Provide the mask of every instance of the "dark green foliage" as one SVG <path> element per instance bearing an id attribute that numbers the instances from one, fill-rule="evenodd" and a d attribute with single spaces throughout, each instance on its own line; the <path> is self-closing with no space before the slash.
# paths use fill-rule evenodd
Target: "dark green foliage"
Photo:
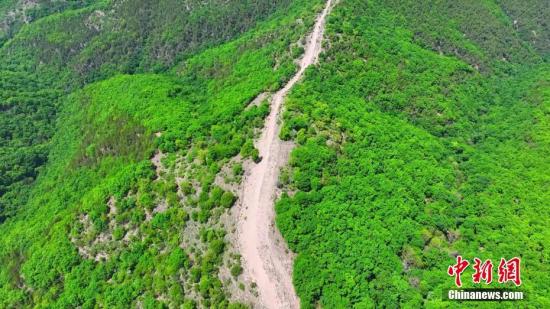
<path id="1" fill-rule="evenodd" d="M 236 198 L 231 192 L 227 191 L 225 192 L 224 192 L 220 199 L 220 206 L 225 208 L 229 208 L 232 207 L 236 200 Z"/>
<path id="2" fill-rule="evenodd" d="M 258 150 L 254 147 L 253 142 L 250 138 L 243 146 L 241 149 L 240 154 L 245 158 L 250 158 L 255 162 L 259 162 L 260 159 Z"/>
<path id="3" fill-rule="evenodd" d="M 36 76 L 10 71 L 0 71 L 0 189 L 0 222 L 6 217 L 12 215 L 17 208 L 26 202 L 27 191 L 29 186 L 35 179 L 42 165 L 47 161 L 48 147 L 48 142 L 53 132 L 53 120 L 56 108 L 54 102 L 59 92 L 52 89 L 45 89 L 49 84 L 43 84 Z"/>
<path id="4" fill-rule="evenodd" d="M 0 222 L 13 214 L 15 210 L 26 202 L 29 188 L 33 183 L 39 169 L 47 160 L 50 140 L 58 110 L 60 96 L 89 83 L 108 78 L 120 73 L 153 72 L 166 71 L 201 50 L 229 40 L 256 26 L 257 22 L 265 19 L 276 11 L 290 6 L 290 0 L 269 1 L 265 0 L 246 3 L 235 1 L 188 1 L 184 3 L 175 0 L 103 1 L 82 0 L 74 1 L 37 1 L 7 0 L 0 4 L 0 121 Z M 134 147 L 145 149 L 149 141 L 134 138 L 136 134 L 143 134 L 142 129 L 124 115 L 119 115 L 100 128 L 106 140 L 92 141 L 94 132 L 90 130 L 86 147 L 74 161 L 75 165 L 95 163 L 98 157 L 110 152 L 132 152 Z M 230 147 L 218 145 L 212 148 L 212 156 L 216 159 L 239 152 L 239 140 L 234 140 Z M 195 85 L 176 85 L 168 91 L 168 97 L 191 95 L 199 92 Z M 171 136 L 170 140 L 161 141 L 160 149 L 168 151 L 185 148 L 188 142 Z"/>
<path id="5" fill-rule="evenodd" d="M 242 266 L 237 264 L 233 266 L 230 271 L 231 271 L 232 276 L 237 277 L 241 274 L 242 274 L 243 270 Z"/>
<path id="6" fill-rule="evenodd" d="M 14 36 L 25 23 L 31 22 L 46 16 L 67 10 L 81 8 L 93 2 L 92 0 L 60 0 L 27 1 L 15 0 L 7 0 L 0 2 L 0 19 L 2 22 L 2 26 L 0 29 L 0 47 L 8 40 Z"/>
<path id="7" fill-rule="evenodd" d="M 528 42 L 542 54 L 547 56 L 550 51 L 550 33 L 547 31 L 548 27 L 547 21 L 550 20 L 550 10 L 548 10 L 548 4 L 543 1 L 532 1 L 525 3 L 520 1 L 506 0 L 499 0 L 495 2 L 501 7 L 503 13 L 512 24 L 518 34 L 524 41 Z"/>

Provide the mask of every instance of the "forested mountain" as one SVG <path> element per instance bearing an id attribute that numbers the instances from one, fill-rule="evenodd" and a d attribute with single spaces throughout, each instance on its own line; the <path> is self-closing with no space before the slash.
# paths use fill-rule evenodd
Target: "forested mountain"
<path id="1" fill-rule="evenodd" d="M 524 264 L 522 289 L 529 295 L 529 307 L 549 307 L 548 274 L 550 212 L 548 207 L 550 176 L 550 75 L 548 33 L 548 3 L 532 1 L 528 4 L 514 1 L 348 1 L 336 5 L 327 25 L 328 47 L 318 68 L 312 71 L 288 100 L 282 138 L 295 140 L 300 145 L 292 154 L 290 168 L 282 175 L 293 195 L 284 197 L 277 204 L 278 224 L 297 257 L 294 268 L 295 285 L 304 307 L 388 307 L 455 306 L 442 300 L 443 289 L 451 287 L 444 270 L 453 263 L 456 255 L 499 261 L 501 257 L 523 257 Z M 513 303 L 484 303 L 484 307 L 514 307 Z M 462 278 L 471 278 L 472 268 Z M 470 279 L 462 279 L 475 288 Z"/>
<path id="2" fill-rule="evenodd" d="M 0 226 L 0 307 L 106 307 L 110 308 L 171 306 L 239 308 L 253 301 L 257 293 L 253 285 L 243 283 L 239 254 L 227 239 L 231 226 L 227 218 L 236 198 L 235 185 L 242 178 L 242 160 L 259 160 L 252 141 L 268 109 L 267 103 L 249 104 L 259 93 L 278 89 L 296 68 L 294 61 L 302 51 L 296 46 L 311 26 L 320 3 L 308 1 L 184 1 L 95 1 L 78 8 L 69 6 L 20 26 L 0 50 L 2 74 L 2 214 L 5 220 Z M 45 11 L 56 2 L 39 2 Z"/>
<path id="3" fill-rule="evenodd" d="M 243 178 L 261 158 L 255 144 L 270 110 L 270 97 L 294 76 L 316 18 L 326 3 L 320 0 L 160 0 L 0 0 L 0 308 L 246 308 L 260 304 L 254 279 L 245 276 L 235 234 Z M 455 287 L 446 270 L 459 255 L 472 259 L 522 258 L 522 286 L 507 284 L 499 286 L 524 291 L 527 297 L 519 306 L 538 308 L 550 307 L 549 251 L 550 231 L 550 9 L 547 0 L 425 1 L 341 0 L 335 3 L 327 19 L 321 56 L 285 99 L 279 137 L 295 145 L 288 164 L 279 175 L 276 224 L 295 256 L 292 279 L 302 308 L 516 307 L 515 302 L 449 302 L 442 299 L 443 290 Z M 464 287 L 480 287 L 467 279 Z M 462 276 L 471 279 L 471 267 Z"/>
<path id="4" fill-rule="evenodd" d="M 58 98 L 84 85 L 122 73 L 164 72 L 195 52 L 228 40 L 245 31 L 278 9 L 287 9 L 291 1 L 256 1 L 252 2 L 234 1 L 20 1 L 2 3 L 1 13 L 5 39 L 10 38 L 0 49 L 0 94 L 2 111 L 0 125 L 0 169 L 2 173 L 0 181 L 0 219 L 13 213 L 14 209 L 25 202 L 25 192 L 46 159 L 48 151 L 48 142 L 54 131 L 53 127 L 58 109 Z"/>

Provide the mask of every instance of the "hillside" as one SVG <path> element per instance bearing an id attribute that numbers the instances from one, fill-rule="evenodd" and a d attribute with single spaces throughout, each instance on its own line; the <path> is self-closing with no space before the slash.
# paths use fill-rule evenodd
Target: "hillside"
<path id="1" fill-rule="evenodd" d="M 51 100 L 41 97 L 45 105 L 33 105 L 42 109 L 49 103 L 58 110 L 56 123 L 49 123 L 42 144 L 29 141 L 31 151 L 44 147 L 49 152 L 47 163 L 31 160 L 42 168 L 25 204 L 1 225 L 0 254 L 3 266 L 0 272 L 0 306 L 125 307 L 129 304 L 148 306 L 177 304 L 226 307 L 254 299 L 256 293 L 249 283 L 246 288 L 238 277 L 242 271 L 237 253 L 226 236 L 231 231 L 226 219 L 236 199 L 230 184 L 240 180 L 243 163 L 229 159 L 236 157 L 258 159 L 252 140 L 268 109 L 267 105 L 247 106 L 259 93 L 277 88 L 296 69 L 293 60 L 300 52 L 293 45 L 303 37 L 314 17 L 313 3 L 295 2 L 284 11 L 276 11 L 264 22 L 253 25 L 254 29 L 227 43 L 207 49 L 179 62 L 163 73 L 149 74 L 117 75 L 82 87 L 70 83 L 68 96 L 63 95 L 64 89 L 54 89 Z M 28 44 L 32 33 L 40 34 L 42 23 L 65 23 L 67 18 L 84 13 L 79 10 L 65 12 L 31 24 L 1 49 L 7 54 L 19 44 Z M 75 71 L 51 63 L 43 68 L 55 74 L 74 76 Z M 8 129 L 25 128 L 25 122 L 3 113 Z M 49 87 L 20 78 L 31 94 Z M 32 110 L 22 115 L 36 126 L 40 110 Z M 223 167 L 229 169 L 226 179 L 215 179 Z M 17 96 L 26 97 L 21 86 L 14 86 Z M 7 93 L 14 107 L 19 107 L 17 97 Z M 17 79 L 5 73 L 6 83 L 14 83 Z M 46 133 L 53 135 L 51 143 Z M 30 129 L 28 134 L 40 133 Z"/>
<path id="2" fill-rule="evenodd" d="M 290 1 L 257 1 L 252 5 L 235 1 L 210 1 L 204 4 L 200 1 L 187 1 L 185 6 L 176 1 L 134 1 L 17 1 L 7 1 L 0 9 L 0 14 L 9 39 L 0 47 L 0 95 L 2 112 L 0 122 L 0 168 L 3 172 L 0 184 L 0 222 L 26 201 L 26 192 L 46 160 L 50 140 L 55 130 L 55 121 L 63 96 L 89 83 L 106 79 L 115 75 L 154 72 L 158 73 L 165 72 L 194 53 L 229 40 L 249 29 L 278 9 L 288 8 Z"/>
<path id="3" fill-rule="evenodd" d="M 518 305 L 536 308 L 550 307 L 549 251 L 550 235 L 550 10 L 546 0 L 429 1 L 291 0 L 237 1 L 9 0 L 0 2 L 0 308 L 278 308 L 386 308 L 517 307 L 517 302 L 450 302 L 442 299 L 444 291 L 455 286 L 446 269 L 457 257 L 499 260 L 516 256 L 522 259 L 522 286 L 491 284 L 524 292 L 528 297 Z M 471 282 L 472 267 L 463 274 L 466 289 L 481 286 Z"/>
<path id="4" fill-rule="evenodd" d="M 549 306 L 548 273 L 549 210 L 550 156 L 549 124 L 549 46 L 532 39 L 517 31 L 506 12 L 511 3 L 469 2 L 440 3 L 433 7 L 415 2 L 344 1 L 335 8 L 329 20 L 327 50 L 319 67 L 312 71 L 289 99 L 281 138 L 294 140 L 299 145 L 291 155 L 290 166 L 282 175 L 291 195 L 283 197 L 277 204 L 278 225 L 293 251 L 298 253 L 294 268 L 294 281 L 303 306 L 335 308 L 358 306 L 404 307 L 447 306 L 441 299 L 442 291 L 452 284 L 444 271 L 458 255 L 499 261 L 501 257 L 521 256 L 525 264 L 522 289 L 528 294 L 530 307 Z M 545 21 L 529 14 L 548 15 L 548 9 L 538 12 L 528 11 L 521 18 L 532 27 Z M 515 304 L 497 303 L 495 307 Z M 471 277 L 471 270 L 462 276 Z"/>

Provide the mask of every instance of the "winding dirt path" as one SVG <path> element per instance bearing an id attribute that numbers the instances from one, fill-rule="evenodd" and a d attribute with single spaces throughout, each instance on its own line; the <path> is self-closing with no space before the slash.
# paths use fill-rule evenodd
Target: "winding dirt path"
<path id="1" fill-rule="evenodd" d="M 285 97 L 292 88 L 302 77 L 306 68 L 317 61 L 321 50 L 326 17 L 332 8 L 333 0 L 327 0 L 324 10 L 318 17 L 313 30 L 308 39 L 303 57 L 300 62 L 300 69 L 285 86 L 273 95 L 271 102 L 271 110 L 266 120 L 262 134 L 256 145 L 262 158 L 261 162 L 251 167 L 244 179 L 237 233 L 239 250 L 242 256 L 245 276 L 256 283 L 259 294 L 259 306 L 267 308 L 299 308 L 300 304 L 292 282 L 292 266 L 293 256 L 288 250 L 285 242 L 274 224 L 274 200 L 276 196 L 276 186 L 280 169 L 287 163 L 292 144 L 283 142 L 278 137 L 280 119 L 279 114 Z"/>

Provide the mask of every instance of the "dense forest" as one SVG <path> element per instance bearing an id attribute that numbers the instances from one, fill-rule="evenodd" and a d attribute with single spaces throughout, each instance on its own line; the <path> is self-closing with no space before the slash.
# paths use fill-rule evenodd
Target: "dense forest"
<path id="1" fill-rule="evenodd" d="M 294 46 L 311 26 L 319 3 L 307 1 L 254 2 L 210 1 L 206 3 L 189 1 L 186 6 L 173 2 L 99 1 L 76 8 L 72 6 L 47 9 L 49 2 L 40 3 L 44 9 L 35 21 L 10 28 L 17 32 L 1 47 L 2 87 L 2 214 L 4 222 L 0 226 L 0 307 L 95 307 L 124 308 L 130 305 L 149 308 L 166 306 L 239 308 L 245 305 L 233 295 L 247 293 L 254 296 L 254 286 L 246 286 L 239 279 L 242 269 L 239 256 L 227 239 L 228 226 L 223 221 L 237 198 L 230 185 L 241 180 L 243 160 L 258 160 L 252 141 L 268 110 L 267 104 L 248 105 L 258 94 L 276 89 L 297 69 L 293 61 L 301 51 Z M 166 11 L 181 19 L 176 30 L 165 18 Z"/>
<path id="2" fill-rule="evenodd" d="M 341 1 L 329 18 L 327 49 L 319 66 L 312 70 L 286 103 L 285 122 L 280 138 L 293 140 L 299 145 L 292 153 L 290 165 L 281 178 L 289 193 L 277 203 L 278 224 L 293 251 L 298 253 L 294 268 L 294 282 L 304 307 L 346 308 L 351 307 L 455 307 L 455 303 L 443 302 L 442 291 L 452 287 L 453 281 L 443 272 L 458 256 L 497 260 L 518 256 L 524 260 L 521 289 L 528 295 L 529 307 L 544 308 L 550 306 L 548 257 L 550 215 L 548 207 L 550 176 L 550 78 L 547 3 L 534 1 L 524 5 L 511 1 L 439 1 L 435 3 L 412 1 Z M 485 307 L 516 307 L 513 303 L 484 303 Z M 471 279 L 472 269 L 468 269 L 462 277 Z M 467 287 L 479 287 L 466 278 Z M 503 287 L 515 288 L 510 282 Z M 468 303 L 476 308 L 480 303 Z"/>
<path id="3" fill-rule="evenodd" d="M 241 197 L 239 187 L 247 165 L 262 160 L 254 145 L 269 111 L 269 100 L 257 100 L 280 89 L 298 69 L 296 60 L 302 56 L 304 41 L 324 3 L 320 0 L 184 0 L 0 0 L 0 308 L 253 308 L 258 295 L 254 282 L 244 281 L 242 260 L 232 240 L 232 212 Z M 276 202 L 276 224 L 294 254 L 293 282 L 303 308 L 430 308 L 479 307 L 477 302 L 454 303 L 442 300 L 443 291 L 454 286 L 446 271 L 458 255 L 471 259 L 522 258 L 522 286 L 491 284 L 527 293 L 521 307 L 550 308 L 550 228 L 550 11 L 547 0 L 421 1 L 339 0 L 329 15 L 320 62 L 309 70 L 285 101 L 280 139 L 295 143 L 288 166 L 280 172 L 279 188 L 283 192 Z M 518 303 L 484 303 L 485 308 L 515 307 Z M 466 288 L 481 286 L 464 279 Z M 471 278 L 471 268 L 462 277 Z"/>
<path id="4" fill-rule="evenodd" d="M 2 173 L 0 181 L 0 222 L 26 201 L 26 193 L 47 158 L 48 143 L 53 134 L 56 116 L 63 96 L 87 84 L 119 74 L 128 74 L 152 72 L 166 72 L 194 53 L 228 40 L 244 32 L 278 8 L 288 8 L 290 1 L 256 1 L 252 4 L 239 1 L 188 1 L 184 6 L 178 1 L 24 1 L 6 2 L 0 9 L 5 40 L 0 49 L 0 96 L 1 100 L 0 141 L 0 169 Z"/>

